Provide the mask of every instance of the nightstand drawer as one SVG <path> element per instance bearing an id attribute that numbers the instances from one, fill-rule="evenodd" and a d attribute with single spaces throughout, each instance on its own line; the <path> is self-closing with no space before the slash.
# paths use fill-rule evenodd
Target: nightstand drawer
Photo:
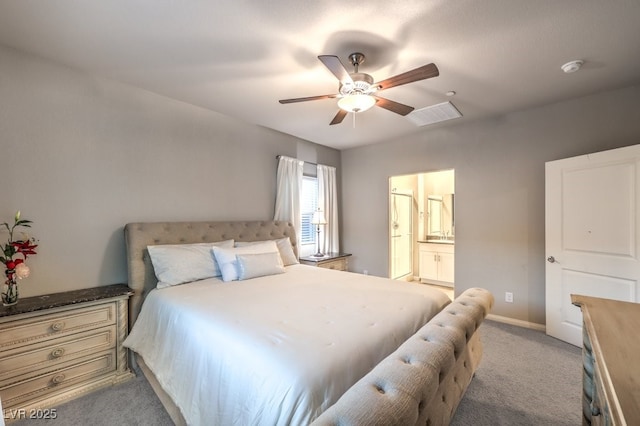
<path id="1" fill-rule="evenodd" d="M 0 350 L 9 350 L 36 343 L 41 340 L 47 340 L 98 327 L 115 324 L 116 308 L 115 302 L 100 305 L 72 310 L 68 312 L 63 311 L 36 317 L 31 320 L 23 321 L 8 322 L 0 325 Z"/>
<path id="2" fill-rule="evenodd" d="M 313 256 L 301 257 L 299 260 L 301 264 L 336 270 L 343 271 L 348 271 L 348 257 L 352 255 L 348 253 L 329 253 L 322 256 Z"/>
<path id="3" fill-rule="evenodd" d="M 114 348 L 116 344 L 116 326 L 112 325 L 102 328 L 83 332 L 56 339 L 45 341 L 26 347 L 6 351 L 0 361 L 0 386 L 4 385 L 13 378 L 13 381 L 27 377 L 38 370 L 51 368 L 67 361 L 72 360 L 91 354 Z"/>
<path id="4" fill-rule="evenodd" d="M 338 259 L 319 263 L 318 266 L 324 268 L 345 271 L 348 269 L 347 266 L 347 259 L 345 258 L 341 258 L 343 259 Z"/>
<path id="5" fill-rule="evenodd" d="M 116 367 L 115 356 L 115 350 L 110 350 L 87 358 L 87 360 L 80 360 L 65 368 L 55 370 L 46 374 L 41 374 L 29 379 L 4 387 L 0 387 L 2 394 L 2 402 L 4 406 L 14 406 L 35 399 L 47 396 L 48 393 L 56 392 L 99 376 L 115 371 Z"/>

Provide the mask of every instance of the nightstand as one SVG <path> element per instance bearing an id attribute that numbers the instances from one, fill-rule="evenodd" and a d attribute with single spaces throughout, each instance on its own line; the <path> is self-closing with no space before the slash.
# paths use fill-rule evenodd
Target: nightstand
<path id="1" fill-rule="evenodd" d="M 352 255 L 348 253 L 328 253 L 321 257 L 311 256 L 301 257 L 299 260 L 301 264 L 308 265 L 337 270 L 344 271 L 348 271 L 348 257 Z"/>
<path id="2" fill-rule="evenodd" d="M 92 391 L 124 381 L 134 377 L 128 366 L 127 349 L 121 346 L 128 333 L 128 299 L 133 293 L 129 287 L 123 284 L 105 286 L 20 299 L 17 305 L 9 307 L 0 307 L 0 391 L 5 419 L 9 421 L 27 417 L 33 412 L 55 406 Z"/>

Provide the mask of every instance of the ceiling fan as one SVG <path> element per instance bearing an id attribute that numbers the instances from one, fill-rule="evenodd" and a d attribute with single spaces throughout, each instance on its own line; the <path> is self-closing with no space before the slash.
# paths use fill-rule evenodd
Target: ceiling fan
<path id="1" fill-rule="evenodd" d="M 356 70 L 352 73 L 348 72 L 336 55 L 321 55 L 317 57 L 340 81 L 338 93 L 325 95 L 279 100 L 281 104 L 293 103 L 332 98 L 338 98 L 338 105 L 340 109 L 329 125 L 340 124 L 349 112 L 358 113 L 369 109 L 375 105 L 404 116 L 410 113 L 415 108 L 375 95 L 379 91 L 393 87 L 417 81 L 438 76 L 439 71 L 436 65 L 432 63 L 375 83 L 372 77 L 368 74 L 358 72 L 358 68 L 365 60 L 364 54 L 355 52 L 349 55 L 349 60 Z"/>

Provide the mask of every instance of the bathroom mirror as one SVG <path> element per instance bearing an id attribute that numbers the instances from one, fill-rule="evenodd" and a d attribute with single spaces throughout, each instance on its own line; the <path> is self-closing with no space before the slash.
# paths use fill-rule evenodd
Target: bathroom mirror
<path id="1" fill-rule="evenodd" d="M 445 238 L 452 238 L 454 235 L 455 222 L 454 224 L 454 194 L 434 195 L 427 196 L 427 237 L 440 239 Z"/>

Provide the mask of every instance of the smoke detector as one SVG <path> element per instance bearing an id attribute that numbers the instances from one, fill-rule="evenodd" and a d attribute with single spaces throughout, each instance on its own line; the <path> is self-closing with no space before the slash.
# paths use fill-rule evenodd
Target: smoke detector
<path id="1" fill-rule="evenodd" d="M 575 60 L 567 63 L 561 66 L 562 71 L 566 73 L 573 73 L 579 70 L 584 63 L 584 61 L 580 60 Z"/>

